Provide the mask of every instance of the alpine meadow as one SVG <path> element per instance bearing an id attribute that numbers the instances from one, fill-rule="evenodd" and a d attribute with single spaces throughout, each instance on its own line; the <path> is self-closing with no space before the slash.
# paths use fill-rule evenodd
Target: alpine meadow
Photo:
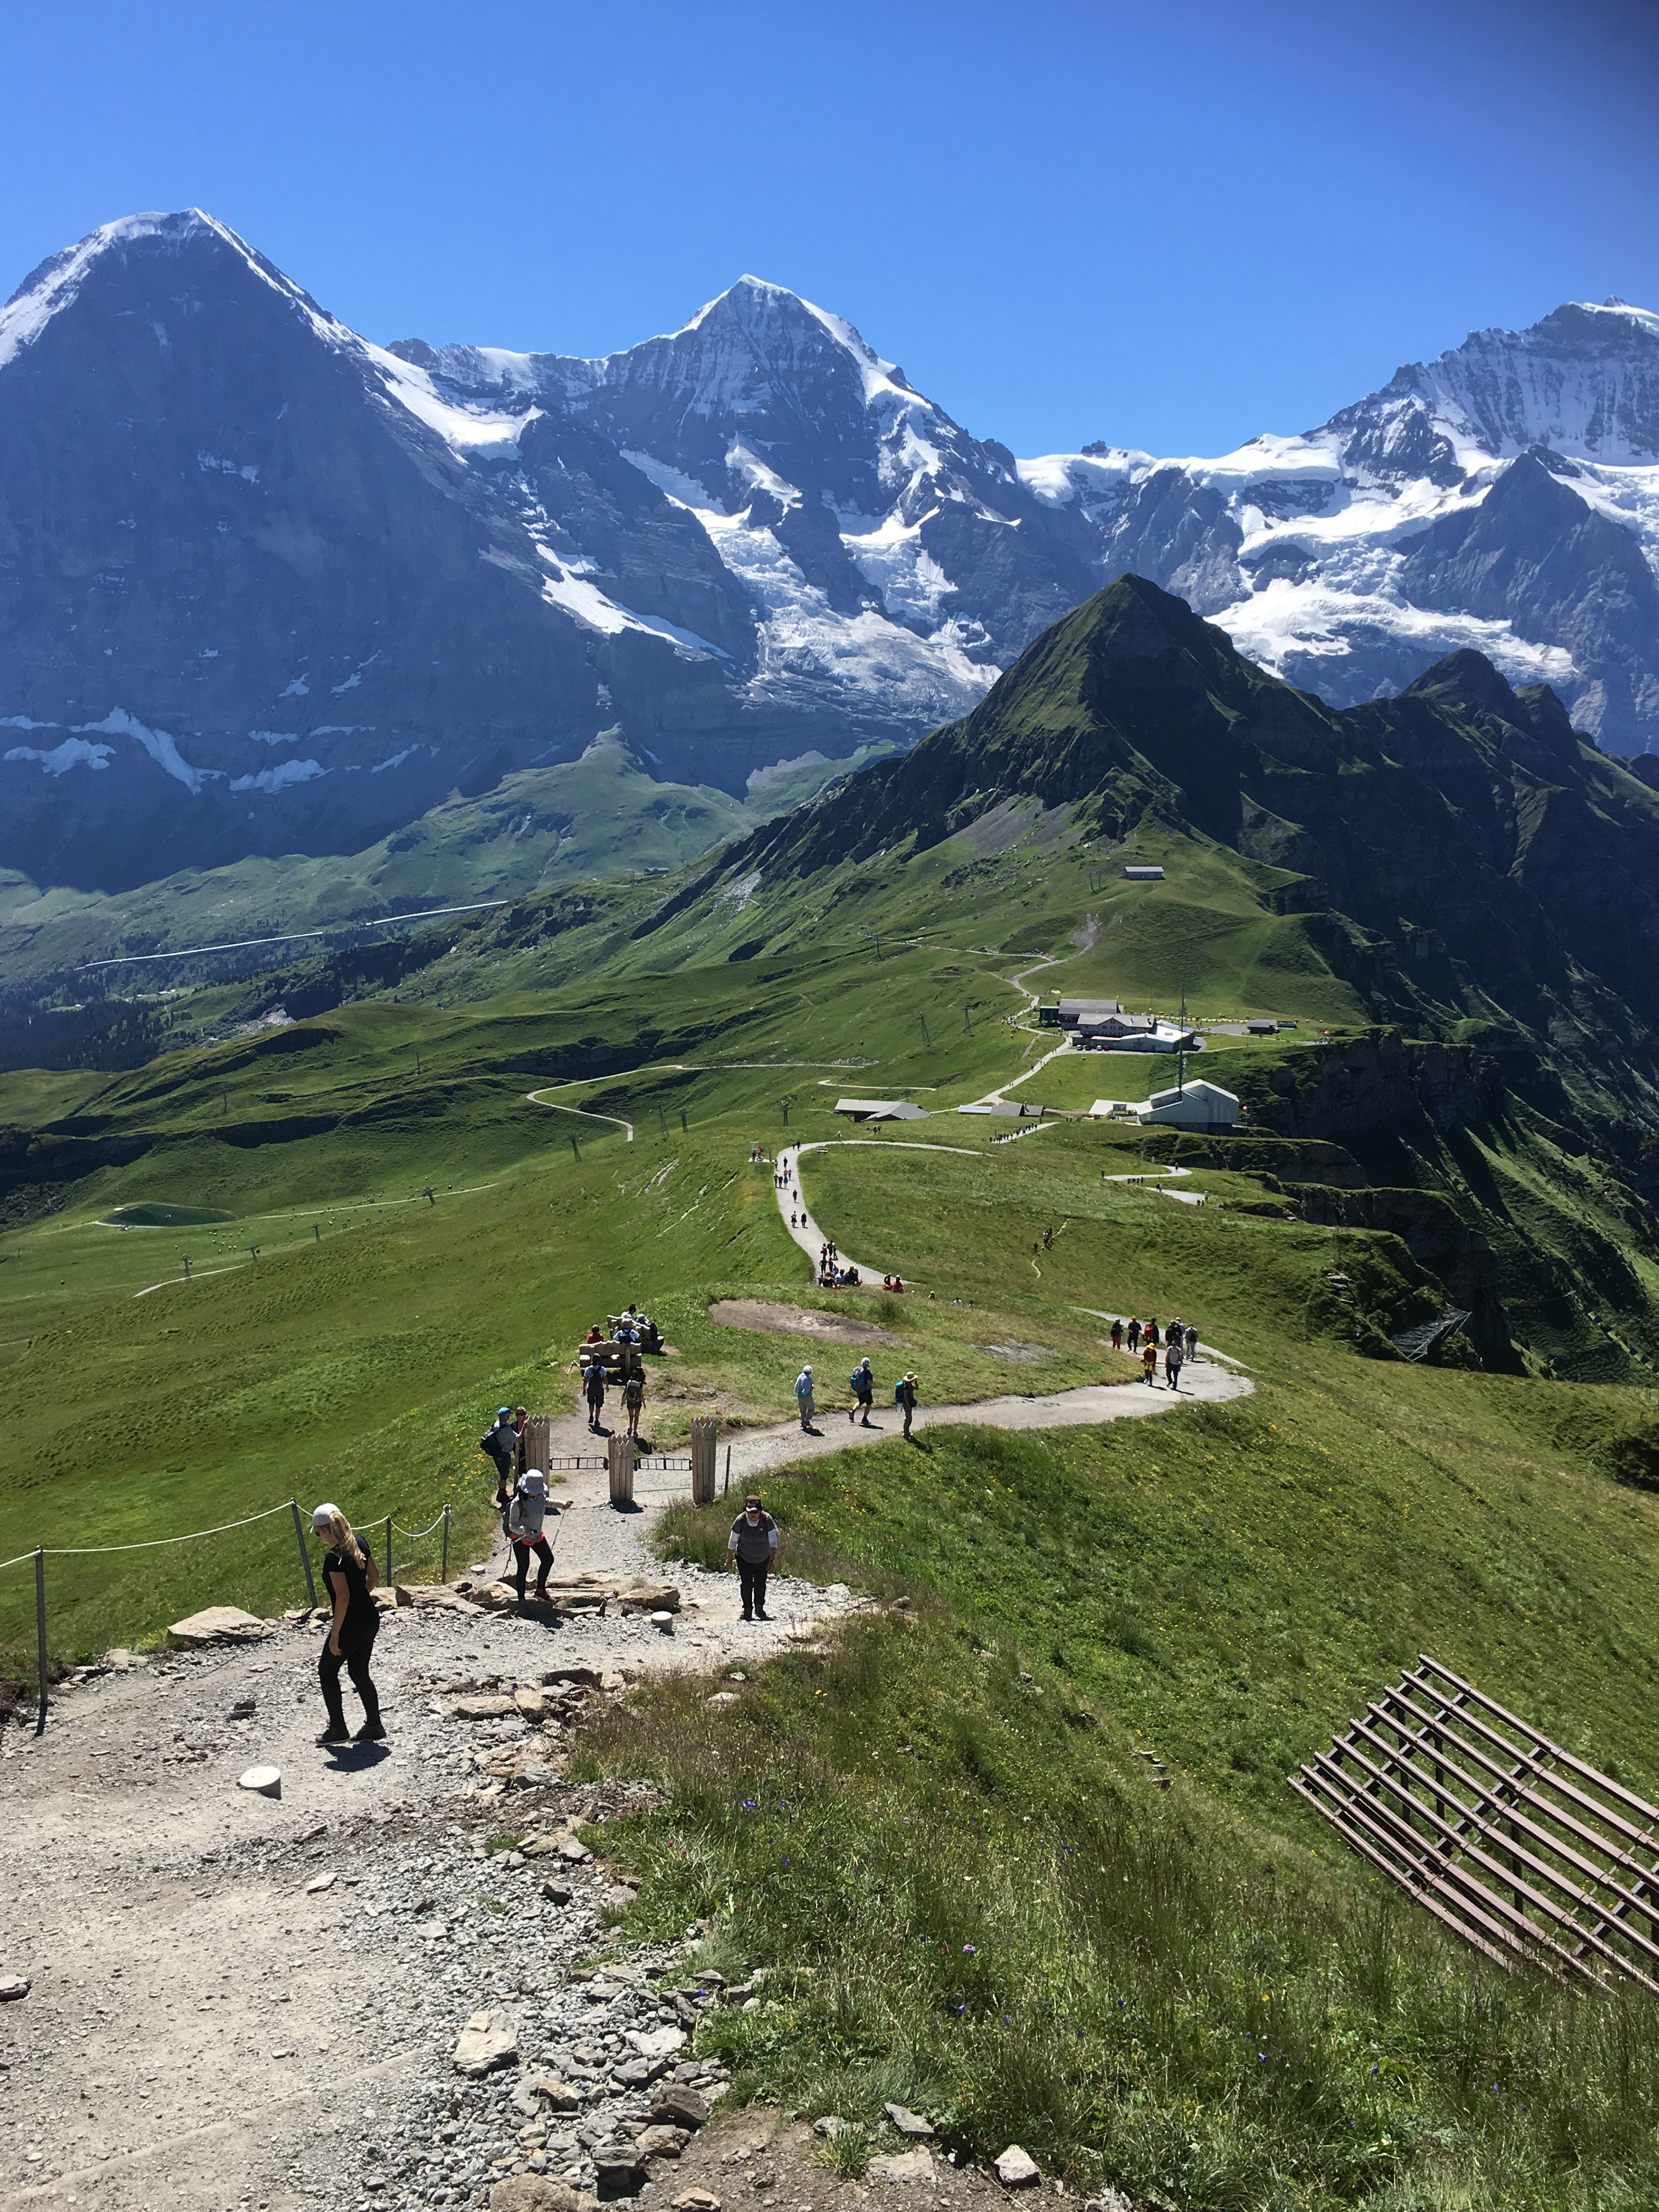
<path id="1" fill-rule="evenodd" d="M 1030 461 L 962 429 L 839 315 L 747 277 L 671 335 L 599 358 L 359 337 L 224 223 L 196 211 L 110 223 L 41 266 L 0 313 L 0 1767 L 5 1873 L 0 2201 L 143 2207 L 842 2208 L 1057 2194 L 1103 2212 L 1639 2212 L 1659 2190 L 1659 774 L 1658 318 L 1616 299 L 1472 338 L 1306 433 L 1181 464 L 1106 444 Z M 199 2029 L 198 2072 L 149 2079 Z"/>

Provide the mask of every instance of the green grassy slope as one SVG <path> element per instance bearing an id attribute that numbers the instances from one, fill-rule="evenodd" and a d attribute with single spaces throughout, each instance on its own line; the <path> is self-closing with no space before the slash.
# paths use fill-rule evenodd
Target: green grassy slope
<path id="1" fill-rule="evenodd" d="M 741 800 L 717 789 L 659 781 L 617 736 L 599 737 L 577 760 L 511 774 L 482 797 L 454 793 L 416 822 L 356 854 L 251 858 L 228 867 L 184 872 L 115 896 L 36 884 L 14 875 L 0 889 L 0 985 L 14 989 L 59 976 L 88 960 L 294 932 L 337 930 L 380 915 L 439 905 L 523 897 L 541 889 L 649 871 L 671 871 L 810 796 L 827 780 L 879 755 L 885 746 L 862 747 L 851 761 L 829 763 L 815 754 L 758 773 Z M 167 973 L 169 984 L 212 972 L 200 966 Z"/>
<path id="2" fill-rule="evenodd" d="M 873 2123 L 886 2096 L 914 2096 L 981 2155 L 1017 2136 L 1054 2165 L 1183 2207 L 1549 2207 L 1645 2202 L 1658 2184 L 1659 2024 L 1644 2000 L 1589 2002 L 1493 1975 L 1372 1882 L 1285 1788 L 1283 1777 L 1419 1651 L 1429 1650 L 1639 1791 L 1659 1794 L 1644 1596 L 1659 1557 L 1659 1500 L 1608 1483 L 1591 1464 L 1596 1439 L 1643 1408 L 1638 1394 L 1383 1364 L 1354 1356 L 1334 1267 L 1375 1298 L 1410 1297 L 1411 1272 L 1391 1240 L 1164 1200 L 1099 1179 L 1129 1148 L 1100 1131 L 1069 1127 L 969 1161 L 862 1147 L 807 1160 L 808 1194 L 848 1246 L 877 1245 L 945 1295 L 998 1294 L 1022 1276 L 1032 1316 L 1094 1304 L 1188 1313 L 1254 1369 L 1253 1398 L 1146 1423 L 1029 1437 L 944 1430 L 775 1478 L 767 1491 L 798 1571 L 908 1595 L 911 1615 L 861 1626 L 840 1654 L 782 1665 L 719 1720 L 682 1688 L 641 1698 L 592 1750 L 600 1770 L 660 1775 L 671 1798 L 625 1844 L 645 1881 L 637 1918 L 661 1928 L 712 1912 L 726 1972 L 770 1967 L 769 2006 L 721 2032 L 746 2088 Z M 722 1513 L 676 1515 L 665 1548 L 714 1563 L 724 1550 Z M 1152 1750 L 1176 1777 L 1160 1799 L 1136 1755 Z M 1034 1262 L 1030 1231 L 1066 1224 Z"/>

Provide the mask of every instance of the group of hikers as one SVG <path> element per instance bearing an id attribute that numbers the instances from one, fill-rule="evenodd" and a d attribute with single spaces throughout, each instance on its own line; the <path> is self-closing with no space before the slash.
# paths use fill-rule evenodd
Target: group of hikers
<path id="1" fill-rule="evenodd" d="M 821 1244 L 818 1263 L 818 1285 L 822 1288 L 859 1286 L 862 1281 L 860 1273 L 850 1262 L 844 1266 L 833 1239 Z M 806 1217 L 803 1213 L 800 1225 L 806 1226 Z"/>
<path id="2" fill-rule="evenodd" d="M 874 1404 L 876 1386 L 870 1359 L 867 1354 L 848 1378 L 853 1401 L 848 1415 L 849 1422 L 872 1427 L 870 1415 Z M 813 1427 L 816 1411 L 814 1376 L 811 1365 L 806 1363 L 798 1375 L 794 1387 L 802 1431 L 811 1434 L 821 1433 Z M 894 1385 L 893 1404 L 903 1413 L 902 1435 L 908 1438 L 911 1434 L 913 1419 L 919 1401 L 919 1378 L 912 1370 L 901 1376 Z"/>
<path id="3" fill-rule="evenodd" d="M 1131 1356 L 1139 1353 L 1145 1382 L 1155 1385 L 1158 1373 L 1160 1326 L 1154 1317 L 1143 1322 L 1131 1315 L 1127 1322 L 1115 1317 L 1111 1323 L 1110 1339 L 1114 1350 L 1122 1351 L 1126 1345 Z M 1176 1318 L 1168 1322 L 1164 1337 L 1165 1376 L 1168 1389 L 1177 1389 L 1182 1369 L 1186 1361 L 1196 1359 L 1199 1339 L 1197 1327 Z"/>
<path id="4" fill-rule="evenodd" d="M 637 1357 L 629 1363 L 625 1372 L 615 1385 L 620 1391 L 626 1422 L 626 1434 L 636 1440 L 647 1395 L 647 1380 L 642 1363 Z M 586 1408 L 588 1431 L 595 1434 L 607 1434 L 602 1418 L 609 1390 L 613 1385 L 600 1358 L 592 1358 L 583 1370 L 583 1393 Z M 641 1341 L 636 1334 L 623 1334 L 629 1324 L 626 1316 L 618 1322 L 614 1342 L 633 1345 Z M 597 1323 L 592 1326 L 586 1342 L 591 1346 L 606 1341 Z"/>

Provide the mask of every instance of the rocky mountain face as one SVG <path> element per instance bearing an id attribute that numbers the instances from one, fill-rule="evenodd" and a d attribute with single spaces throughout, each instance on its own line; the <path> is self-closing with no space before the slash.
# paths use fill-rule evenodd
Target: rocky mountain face
<path id="1" fill-rule="evenodd" d="M 1644 780 L 1579 738 L 1550 688 L 1512 688 L 1485 657 L 1463 649 L 1435 664 L 1396 698 L 1336 709 L 1273 677 L 1240 653 L 1226 632 L 1139 576 L 1122 577 L 1039 638 L 969 716 L 725 849 L 720 877 L 755 878 L 757 902 L 798 878 L 893 847 L 900 826 L 923 848 L 942 842 L 1010 797 L 1071 807 L 1101 836 L 1117 836 L 1151 814 L 1195 830 L 1280 874 L 1263 894 L 1279 911 L 1310 916 L 1327 959 L 1378 1010 L 1431 1026 L 1505 1016 L 1537 1036 L 1570 1031 L 1591 1048 L 1598 1034 L 1634 1052 L 1631 1021 L 1659 1036 L 1659 797 Z"/>
<path id="2" fill-rule="evenodd" d="M 1659 731 L 1659 316 L 1610 299 L 1601 307 L 1566 305 L 1525 331 L 1483 331 L 1431 363 L 1402 367 L 1388 386 L 1300 437 L 1261 436 L 1221 459 L 1172 461 L 1105 446 L 1019 464 L 1023 481 L 1092 536 L 1104 576 L 1139 573 L 1186 599 L 1262 665 L 1341 706 L 1401 690 L 1437 657 L 1462 647 L 1480 650 L 1514 683 L 1548 682 L 1576 724 L 1612 752 L 1647 752 Z"/>
<path id="3" fill-rule="evenodd" d="M 36 882 L 112 890 L 252 854 L 359 852 L 456 792 L 476 796 L 514 771 L 571 759 L 611 728 L 664 778 L 742 793 L 776 763 L 848 758 L 868 738 L 910 740 L 968 712 L 1036 637 L 1113 575 L 1139 573 L 1189 599 L 1262 665 L 1346 704 L 1405 686 L 1449 648 L 1478 647 L 1510 678 L 1547 680 L 1605 746 L 1640 750 L 1658 708 L 1659 319 L 1620 306 L 1565 308 L 1528 333 L 1486 333 L 1298 440 L 1267 439 L 1214 464 L 1101 450 L 1028 462 L 966 433 L 843 321 L 779 288 L 745 277 L 679 331 L 596 361 L 404 341 L 384 349 L 352 333 L 222 224 L 196 212 L 117 222 L 42 265 L 0 312 L 0 862 Z"/>

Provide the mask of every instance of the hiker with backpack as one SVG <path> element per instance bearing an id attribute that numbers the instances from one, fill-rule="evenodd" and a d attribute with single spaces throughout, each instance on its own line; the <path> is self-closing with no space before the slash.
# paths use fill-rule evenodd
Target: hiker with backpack
<path id="1" fill-rule="evenodd" d="M 1128 1349 L 1132 1356 L 1138 1352 L 1141 1333 L 1141 1325 L 1138 1318 L 1132 1316 L 1127 1324 L 1127 1337 Z"/>
<path id="2" fill-rule="evenodd" d="M 867 1355 L 848 1376 L 848 1383 L 855 1402 L 848 1415 L 849 1424 L 856 1421 L 861 1408 L 863 1425 L 872 1425 L 870 1416 L 874 1397 L 874 1381 L 870 1360 Z"/>
<path id="3" fill-rule="evenodd" d="M 764 1510 L 760 1496 L 754 1492 L 745 1498 L 744 1509 L 732 1526 L 728 1540 L 727 1568 L 736 1563 L 739 1577 L 743 1620 L 769 1620 L 765 1602 L 769 1573 L 777 1564 L 779 1534 L 775 1519 Z"/>
<path id="4" fill-rule="evenodd" d="M 1110 1342 L 1115 1352 L 1121 1352 L 1123 1345 L 1124 1326 L 1121 1318 L 1114 1318 L 1110 1328 Z"/>
<path id="5" fill-rule="evenodd" d="M 1196 1360 L 1199 1338 L 1196 1327 L 1189 1323 L 1185 1329 L 1185 1357 L 1189 1361 Z"/>
<path id="6" fill-rule="evenodd" d="M 381 1741 L 386 1734 L 369 1668 L 380 1617 L 373 1595 L 380 1578 L 373 1555 L 359 1540 L 337 1504 L 323 1504 L 313 1509 L 312 1530 L 326 1537 L 329 1547 L 323 1559 L 323 1575 L 331 1607 L 331 1620 L 319 1663 L 319 1683 L 327 1716 L 326 1727 L 317 1741 L 323 1744 Z M 339 1679 L 343 1666 L 364 1708 L 364 1722 L 354 1737 L 346 1724 Z"/>
<path id="7" fill-rule="evenodd" d="M 1158 1350 L 1155 1338 L 1149 1334 L 1143 1339 L 1141 1352 L 1144 1379 L 1147 1383 L 1156 1385 Z"/>
<path id="8" fill-rule="evenodd" d="M 811 1364 L 805 1364 L 796 1379 L 794 1388 L 802 1431 L 807 1433 L 816 1433 L 812 1426 L 815 1411 L 813 1376 Z"/>
<path id="9" fill-rule="evenodd" d="M 545 1474 L 532 1468 L 520 1477 L 508 1511 L 508 1537 L 515 1563 L 517 1602 L 521 1613 L 526 1604 L 526 1588 L 530 1560 L 533 1553 L 539 1565 L 535 1594 L 537 1600 L 545 1600 L 553 1554 L 544 1528 L 550 1491 Z"/>
<path id="10" fill-rule="evenodd" d="M 646 1395 L 646 1382 L 642 1368 L 636 1364 L 626 1377 L 623 1388 L 623 1399 L 627 1419 L 627 1433 L 629 1438 L 637 1438 Z"/>
<path id="11" fill-rule="evenodd" d="M 601 1418 L 606 1397 L 606 1378 L 603 1364 L 596 1358 L 590 1361 L 584 1376 L 584 1391 L 588 1413 L 588 1427 L 591 1432 L 602 1434 Z"/>
<path id="12" fill-rule="evenodd" d="M 1168 1388 L 1171 1390 L 1178 1389 L 1179 1376 L 1183 1363 L 1182 1346 L 1184 1340 L 1181 1332 L 1172 1328 L 1168 1335 L 1165 1355 L 1165 1373 Z"/>
<path id="13" fill-rule="evenodd" d="M 911 1437 L 912 1422 L 918 1401 L 918 1379 L 914 1371 L 908 1371 L 899 1381 L 895 1389 L 895 1404 L 902 1409 L 903 1418 L 902 1435 L 907 1438 Z"/>
<path id="14" fill-rule="evenodd" d="M 495 1424 L 479 1438 L 479 1448 L 491 1461 L 496 1469 L 497 1486 L 495 1504 L 502 1514 L 502 1525 L 505 1531 L 507 1511 L 517 1469 L 519 1438 L 511 1406 L 500 1407 Z"/>

